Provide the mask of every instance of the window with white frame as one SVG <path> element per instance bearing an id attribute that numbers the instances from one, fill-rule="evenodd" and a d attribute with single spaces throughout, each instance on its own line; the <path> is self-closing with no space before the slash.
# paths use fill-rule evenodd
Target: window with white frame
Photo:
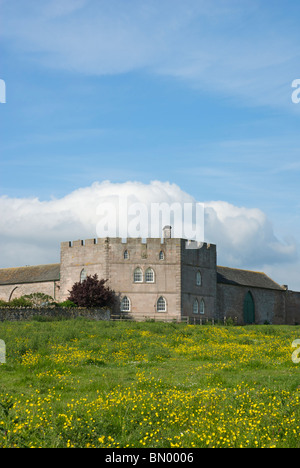
<path id="1" fill-rule="evenodd" d="M 165 256 L 164 257 L 164 252 L 162 251 L 160 251 L 159 256 L 159 260 L 164 260 Z"/>
<path id="2" fill-rule="evenodd" d="M 161 296 L 157 301 L 157 312 L 166 312 L 167 308 L 167 306 L 165 298 Z"/>
<path id="3" fill-rule="evenodd" d="M 83 269 L 80 274 L 80 283 L 81 283 L 86 280 L 87 276 L 87 274 L 85 270 Z"/>
<path id="4" fill-rule="evenodd" d="M 197 299 L 195 299 L 193 303 L 193 314 L 198 314 L 199 312 L 199 303 Z"/>
<path id="5" fill-rule="evenodd" d="M 128 260 L 129 258 L 129 254 L 128 250 L 125 250 L 124 253 L 124 260 Z"/>
<path id="6" fill-rule="evenodd" d="M 202 276 L 200 271 L 197 271 L 196 276 L 196 284 L 197 286 L 201 286 L 202 282 Z"/>
<path id="7" fill-rule="evenodd" d="M 134 271 L 134 282 L 137 283 L 142 283 L 143 281 L 143 273 L 141 269 L 142 268 L 136 268 Z"/>
<path id="8" fill-rule="evenodd" d="M 201 315 L 205 314 L 205 303 L 203 299 L 202 299 L 200 303 L 200 314 L 203 314 Z"/>
<path id="9" fill-rule="evenodd" d="M 125 295 L 122 299 L 121 304 L 121 308 L 120 306 L 121 312 L 129 312 L 131 309 L 131 304 L 130 299 L 126 296 Z"/>
<path id="10" fill-rule="evenodd" d="M 154 283 L 155 276 L 154 274 L 154 270 L 152 268 L 148 268 L 145 273 L 145 279 L 146 283 Z"/>

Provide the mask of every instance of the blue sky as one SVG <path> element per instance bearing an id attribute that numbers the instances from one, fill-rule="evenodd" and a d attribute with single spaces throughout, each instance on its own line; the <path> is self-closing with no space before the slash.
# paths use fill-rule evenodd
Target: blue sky
<path id="1" fill-rule="evenodd" d="M 0 198 L 21 201 L 36 199 L 43 203 L 54 199 L 64 201 L 78 190 L 108 180 L 113 184 L 127 184 L 130 180 L 148 186 L 153 180 L 173 184 L 196 200 L 206 202 L 224 202 L 233 207 L 262 210 L 272 228 L 272 236 L 252 236 L 251 243 L 271 242 L 275 238 L 278 246 L 293 248 L 287 258 L 269 255 L 252 265 L 252 253 L 237 266 L 264 269 L 280 282 L 288 282 L 295 288 L 300 288 L 299 261 L 300 208 L 299 195 L 300 155 L 299 145 L 300 123 L 300 105 L 292 102 L 292 82 L 300 77 L 299 17 L 300 3 L 296 0 L 185 0 L 126 0 L 0 0 L 1 42 L 0 78 L 5 80 L 7 89 L 6 104 L 0 104 L 1 143 L 0 176 Z M 30 258 L 10 255 L 6 246 L 2 254 L 2 265 L 49 261 L 41 249 Z M 19 208 L 11 211 L 12 224 L 20 218 Z M 220 258 L 226 259 L 221 242 Z M 2 240 L 15 234 L 2 233 Z"/>

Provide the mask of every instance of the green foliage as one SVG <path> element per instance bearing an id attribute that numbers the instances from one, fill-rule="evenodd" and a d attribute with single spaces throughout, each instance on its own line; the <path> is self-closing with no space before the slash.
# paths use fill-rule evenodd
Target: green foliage
<path id="1" fill-rule="evenodd" d="M 237 325 L 236 321 L 231 317 L 227 317 L 225 320 L 225 323 L 223 323 L 227 326 L 233 326 Z"/>
<path id="2" fill-rule="evenodd" d="M 43 293 L 38 292 L 36 293 L 31 293 L 33 294 L 23 296 L 25 300 L 27 300 L 31 303 L 33 307 L 46 307 L 54 303 L 54 299 L 49 295 L 47 295 Z"/>
<path id="3" fill-rule="evenodd" d="M 28 299 L 26 297 L 22 296 L 22 297 L 11 300 L 8 304 L 11 307 L 17 307 L 15 308 L 22 307 L 32 307 L 32 302 Z"/>
<path id="4" fill-rule="evenodd" d="M 56 304 L 60 307 L 66 308 L 70 308 L 77 307 L 77 303 L 76 305 L 73 301 L 69 300 L 67 300 L 63 302 Z"/>
<path id="5" fill-rule="evenodd" d="M 9 302 L 3 301 L 5 300 L 0 300 L 0 307 L 31 307 L 36 308 L 47 307 L 50 305 L 54 305 L 54 299 L 49 295 L 43 293 L 37 292 L 38 293 L 33 293 L 29 295 L 25 295 L 18 298 L 13 299 Z"/>

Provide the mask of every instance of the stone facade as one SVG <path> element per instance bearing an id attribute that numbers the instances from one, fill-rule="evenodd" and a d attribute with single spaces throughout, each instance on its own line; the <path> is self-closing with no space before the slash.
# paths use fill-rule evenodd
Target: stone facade
<path id="1" fill-rule="evenodd" d="M 258 324 L 270 323 L 275 324 L 286 324 L 286 308 L 285 304 L 286 300 L 286 293 L 283 291 L 243 286 L 236 286 L 232 285 L 218 284 L 217 287 L 217 311 L 219 319 L 230 317 L 239 324 L 244 325 L 244 319 L 243 312 L 246 293 L 250 292 L 254 300 L 255 314 L 255 323 Z"/>
<path id="2" fill-rule="evenodd" d="M 85 241 L 65 242 L 61 244 L 61 274 L 60 278 L 61 300 L 65 300 L 73 284 L 79 280 L 83 271 L 88 275 L 98 274 L 99 278 L 108 279 L 108 285 L 118 294 L 120 304 L 125 296 L 129 301 L 128 315 L 138 318 L 143 317 L 155 318 L 163 315 L 169 319 L 180 319 L 181 315 L 188 316 L 193 314 L 194 303 L 197 299 L 199 306 L 203 300 L 208 317 L 214 317 L 216 305 L 216 246 L 205 244 L 199 246 L 195 244 L 188 244 L 186 249 L 186 241 L 182 239 L 147 239 L 146 243 L 139 239 L 130 239 L 124 244 L 120 238 L 107 238 L 105 239 L 89 239 Z M 162 297 L 165 302 L 165 310 L 159 311 L 158 301 Z M 137 269 L 141 271 L 141 280 L 136 282 L 134 276 Z M 197 286 L 196 281 L 198 271 L 201 276 L 201 284 Z M 119 314 L 120 306 L 114 312 Z"/>
<path id="3" fill-rule="evenodd" d="M 286 311 L 286 323 L 293 325 L 299 325 L 300 323 L 300 292 L 288 291 L 287 290 Z"/>
<path id="4" fill-rule="evenodd" d="M 25 295 L 28 295 L 34 293 L 42 293 L 50 296 L 56 300 L 58 300 L 60 295 L 59 284 L 59 280 L 57 281 L 39 282 L 19 284 L 17 283 L 5 285 L 0 285 L 0 299 L 1 299 L 7 302 Z"/>
<path id="5" fill-rule="evenodd" d="M 127 239 L 126 243 L 119 238 L 102 238 L 63 242 L 61 246 L 61 264 L 45 265 L 0 270 L 0 299 L 8 300 L 35 292 L 41 292 L 51 296 L 57 301 L 65 301 L 74 283 L 84 279 L 88 275 L 97 274 L 99 278 L 107 279 L 109 287 L 116 292 L 118 300 L 112 314 L 122 313 L 136 319 L 151 318 L 173 320 L 179 320 L 184 317 L 203 321 L 213 319 L 221 320 L 230 317 L 241 324 L 247 323 L 245 312 L 245 300 L 250 294 L 253 310 L 253 318 L 249 323 L 258 323 L 291 324 L 300 323 L 300 293 L 294 293 L 279 285 L 262 273 L 217 266 L 217 254 L 215 245 L 178 239 L 166 235 L 161 239 Z"/>

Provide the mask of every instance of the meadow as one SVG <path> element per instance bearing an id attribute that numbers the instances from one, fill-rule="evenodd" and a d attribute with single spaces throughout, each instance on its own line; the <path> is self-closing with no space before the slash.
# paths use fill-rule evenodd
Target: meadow
<path id="1" fill-rule="evenodd" d="M 7 348 L 6 364 L 0 364 L 0 448 L 29 447 L 35 448 L 76 447 L 104 448 L 145 447 L 158 448 L 231 447 L 300 447 L 300 365 L 292 362 L 292 342 L 300 337 L 300 328 L 296 327 L 266 325 L 241 327 L 199 326 L 168 323 L 99 322 L 78 319 L 70 321 L 0 322 L 0 339 L 4 340 Z"/>

